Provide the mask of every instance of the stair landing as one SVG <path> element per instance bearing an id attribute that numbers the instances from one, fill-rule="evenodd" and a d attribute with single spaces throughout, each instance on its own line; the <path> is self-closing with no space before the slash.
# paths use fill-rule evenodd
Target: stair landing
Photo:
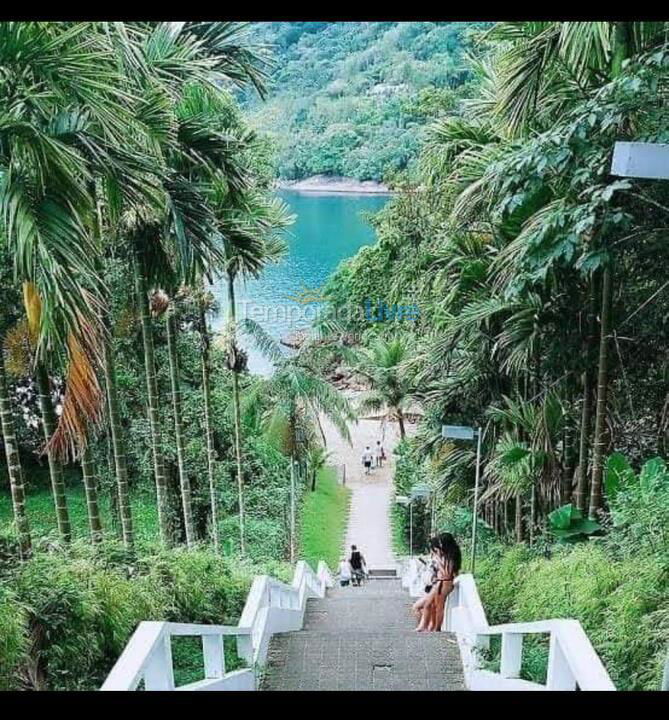
<path id="1" fill-rule="evenodd" d="M 374 579 L 359 587 L 336 588 L 329 590 L 326 598 L 308 600 L 304 630 L 272 636 L 262 686 L 262 690 L 365 690 L 369 691 L 434 690 L 465 690 L 460 654 L 455 637 L 449 633 L 414 633 L 415 621 L 410 614 L 411 599 L 402 588 L 398 579 Z"/>

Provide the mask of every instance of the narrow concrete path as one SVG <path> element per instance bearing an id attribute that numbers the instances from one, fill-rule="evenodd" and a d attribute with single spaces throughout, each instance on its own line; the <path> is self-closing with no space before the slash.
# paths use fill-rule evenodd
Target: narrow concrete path
<path id="1" fill-rule="evenodd" d="M 346 486 L 352 490 L 350 512 L 345 545 L 347 552 L 352 544 L 356 544 L 365 557 L 370 569 L 392 569 L 397 564 L 392 550 L 390 507 L 394 494 L 393 486 L 394 464 L 393 450 L 399 441 L 399 431 L 396 423 L 383 423 L 379 420 L 363 419 L 350 426 L 352 445 L 343 440 L 333 425 L 324 419 L 323 426 L 333 465 L 345 466 Z M 361 457 L 366 445 L 374 447 L 378 439 L 382 441 L 387 458 L 382 468 L 373 469 L 369 475 L 364 474 Z"/>

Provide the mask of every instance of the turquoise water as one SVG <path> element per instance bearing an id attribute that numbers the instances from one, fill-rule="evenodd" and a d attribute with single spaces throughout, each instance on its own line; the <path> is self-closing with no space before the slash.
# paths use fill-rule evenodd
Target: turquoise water
<path id="1" fill-rule="evenodd" d="M 288 252 L 280 264 L 268 267 L 259 279 L 237 284 L 238 318 L 249 317 L 258 322 L 277 340 L 290 333 L 309 326 L 320 306 L 318 302 L 301 303 L 290 297 L 298 295 L 299 299 L 317 296 L 317 292 L 341 260 L 353 256 L 361 246 L 373 243 L 375 238 L 373 229 L 362 215 L 380 210 L 388 200 L 388 196 L 366 195 L 305 193 L 280 191 L 280 195 L 296 216 L 295 224 L 287 231 Z M 268 374 L 272 367 L 255 349 L 250 341 L 242 341 L 242 345 L 249 353 L 249 370 L 254 373 Z M 226 289 L 222 282 L 213 289 L 222 307 L 226 307 Z M 225 309 L 215 325 L 220 329 L 225 321 Z"/>

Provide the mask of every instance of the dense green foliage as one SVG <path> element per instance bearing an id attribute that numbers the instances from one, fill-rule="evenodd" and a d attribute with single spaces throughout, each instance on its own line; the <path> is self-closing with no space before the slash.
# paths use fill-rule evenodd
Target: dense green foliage
<path id="1" fill-rule="evenodd" d="M 462 58 L 474 23 L 440 22 L 273 22 L 254 25 L 255 36 L 272 47 L 276 68 L 269 85 L 269 97 L 263 104 L 254 99 L 249 102 L 250 120 L 273 138 L 278 150 L 278 176 L 288 179 L 324 174 L 379 180 L 406 167 L 417 153 L 422 128 L 430 117 L 453 107 L 459 88 L 470 75 Z"/>
<path id="2" fill-rule="evenodd" d="M 354 336 L 367 349 L 399 337 L 411 351 L 400 365 L 411 398 L 423 411 L 415 436 L 399 449 L 396 484 L 403 495 L 417 482 L 431 485 L 431 502 L 417 509 L 417 537 L 446 526 L 465 539 L 471 528 L 475 448 L 469 442 L 441 440 L 441 423 L 473 425 L 484 429 L 479 551 L 484 598 L 493 622 L 568 616 L 580 619 L 619 688 L 657 688 L 666 639 L 667 585 L 666 507 L 669 478 L 664 468 L 668 438 L 666 277 L 669 186 L 664 182 L 610 176 L 612 150 L 617 139 L 666 142 L 669 59 L 665 23 L 498 23 L 478 46 L 467 96 L 429 126 L 417 163 L 397 178 L 398 193 L 374 220 L 378 241 L 341 265 L 326 288 L 331 304 L 322 328 Z M 414 317 L 371 318 L 364 308 L 419 306 Z M 545 670 L 545 643 L 529 652 L 527 672 L 537 680 Z M 407 531 L 407 510 L 396 510 Z M 619 452 L 629 459 L 605 462 Z M 621 478 L 619 487 L 611 478 L 615 469 Z"/>
<path id="3" fill-rule="evenodd" d="M 233 86 L 263 87 L 266 64 L 242 23 L 67 23 L 7 22 L 0 27 L 0 276 L 0 407 L 3 462 L 0 474 L 0 684 L 3 688 L 95 689 L 107 674 L 140 620 L 159 619 L 211 623 L 236 622 L 254 574 L 267 571 L 288 580 L 294 535 L 289 521 L 291 469 L 300 463 L 295 492 L 298 512 L 307 481 L 304 452 L 317 450 L 313 437 L 287 449 L 260 422 L 240 418 L 238 398 L 263 391 L 266 381 L 248 376 L 244 354 L 236 344 L 234 277 L 257 275 L 285 249 L 281 233 L 293 220 L 269 188 L 272 168 L 268 143 L 250 130 L 234 99 Z M 342 405 L 336 392 L 302 371 L 302 395 L 317 411 Z M 219 310 L 209 289 L 218 279 L 230 280 L 227 324 L 223 333 L 212 334 L 209 323 Z M 175 643 L 178 683 L 202 673 L 192 643 Z"/>
<path id="4" fill-rule="evenodd" d="M 40 552 L 25 563 L 5 569 L 0 617 L 0 689 L 98 689 L 139 621 L 150 619 L 225 624 L 237 622 L 254 575 L 260 571 L 289 580 L 290 568 L 274 561 L 259 565 L 217 555 L 207 548 L 188 551 L 181 549 L 156 551 L 133 558 L 119 546 L 110 543 L 93 549 L 88 544 L 76 543 L 68 551 Z M 176 670 L 181 670 L 177 657 Z"/>

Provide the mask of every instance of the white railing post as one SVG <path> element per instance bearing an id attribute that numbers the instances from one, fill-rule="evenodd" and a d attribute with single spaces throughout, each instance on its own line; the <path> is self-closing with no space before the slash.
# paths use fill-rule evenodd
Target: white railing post
<path id="1" fill-rule="evenodd" d="M 454 632 L 456 629 L 454 619 L 454 610 L 460 605 L 460 589 L 457 583 L 454 586 L 452 591 L 447 598 L 446 603 L 445 622 L 445 626 L 444 630 L 448 632 Z"/>
<path id="2" fill-rule="evenodd" d="M 566 657 L 561 646 L 559 637 L 557 632 L 553 631 L 550 634 L 548 666 L 546 686 L 548 690 L 566 690 L 571 691 L 575 690 L 577 684 Z"/>
<path id="3" fill-rule="evenodd" d="M 225 674 L 224 642 L 222 635 L 202 635 L 202 642 L 205 676 L 207 678 L 223 678 Z"/>
<path id="4" fill-rule="evenodd" d="M 521 669 L 523 641 L 523 635 L 519 633 L 502 633 L 500 673 L 503 678 L 519 678 Z"/>
<path id="5" fill-rule="evenodd" d="M 171 638 L 169 632 L 164 632 L 160 640 L 152 652 L 144 670 L 144 683 L 146 691 L 157 691 L 174 690 L 175 685 L 174 680 L 171 646 Z"/>
<path id="6" fill-rule="evenodd" d="M 253 649 L 252 634 L 246 635 L 238 635 L 236 638 L 237 655 L 248 664 L 246 665 L 252 666 L 254 661 L 254 651 Z"/>

